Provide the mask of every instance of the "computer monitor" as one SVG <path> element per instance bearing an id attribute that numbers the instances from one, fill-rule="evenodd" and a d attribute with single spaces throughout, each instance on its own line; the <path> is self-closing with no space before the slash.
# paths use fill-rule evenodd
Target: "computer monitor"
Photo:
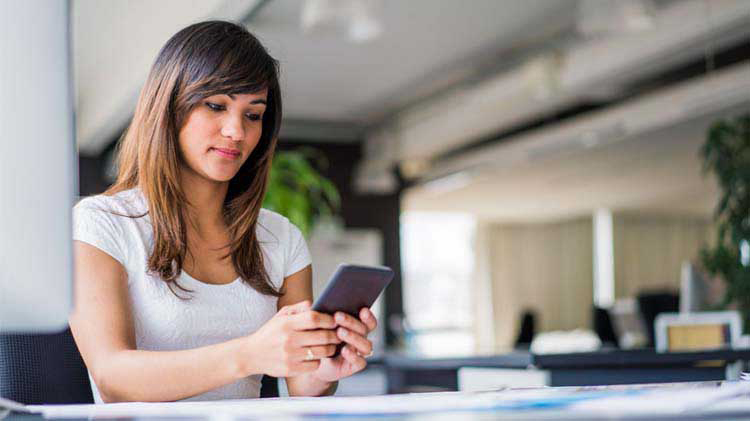
<path id="1" fill-rule="evenodd" d="M 681 267 L 680 298 L 679 309 L 680 313 L 689 313 L 693 312 L 704 311 L 709 308 L 707 301 L 710 297 L 708 284 L 702 272 L 691 262 L 684 261 Z"/>
<path id="2" fill-rule="evenodd" d="M 0 332 L 52 332 L 64 329 L 72 304 L 72 206 L 77 195 L 76 156 L 74 141 L 74 122 L 70 56 L 69 1 L 34 0 L 30 1 L 0 1 L 0 145 L 0 278 Z"/>

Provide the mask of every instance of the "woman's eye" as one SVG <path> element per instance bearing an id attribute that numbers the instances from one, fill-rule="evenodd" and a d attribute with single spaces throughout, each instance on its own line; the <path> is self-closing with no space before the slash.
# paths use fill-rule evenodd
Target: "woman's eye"
<path id="1" fill-rule="evenodd" d="M 207 107 L 214 111 L 220 111 L 224 109 L 224 107 L 220 105 L 209 102 L 207 102 L 205 103 Z"/>
<path id="2" fill-rule="evenodd" d="M 249 120 L 253 121 L 257 121 L 261 120 L 262 116 L 259 114 L 246 114 L 246 116 Z"/>

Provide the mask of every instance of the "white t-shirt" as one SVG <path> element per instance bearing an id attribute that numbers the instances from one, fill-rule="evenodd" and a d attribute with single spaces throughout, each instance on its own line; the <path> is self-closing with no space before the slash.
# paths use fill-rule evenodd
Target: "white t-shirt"
<path id="1" fill-rule="evenodd" d="M 196 280 L 184 271 L 177 278 L 178 285 L 192 291 L 190 300 L 182 300 L 173 294 L 164 281 L 147 273 L 147 260 L 153 248 L 153 235 L 149 214 L 139 219 L 115 215 L 111 212 L 127 215 L 139 215 L 147 210 L 146 200 L 139 189 L 132 189 L 110 196 L 98 195 L 83 199 L 74 208 L 74 239 L 90 244 L 105 252 L 122 264 L 128 275 L 128 286 L 133 316 L 137 349 L 160 351 L 189 349 L 218 343 L 253 333 L 277 312 L 277 298 L 259 293 L 239 278 L 230 284 L 214 285 Z M 256 230 L 263 254 L 266 271 L 273 286 L 280 289 L 284 279 L 309 265 L 312 260 L 301 233 L 286 217 L 261 208 Z M 241 380 L 193 397 L 187 400 L 210 400 L 255 398 L 259 396 L 261 375 L 253 375 Z M 103 402 L 92 378 L 92 390 L 96 403 Z M 184 297 L 185 293 L 175 287 L 178 294 Z"/>

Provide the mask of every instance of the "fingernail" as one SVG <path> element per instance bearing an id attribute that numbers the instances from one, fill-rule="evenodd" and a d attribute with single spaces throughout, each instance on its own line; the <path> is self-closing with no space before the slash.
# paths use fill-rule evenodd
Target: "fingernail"
<path id="1" fill-rule="evenodd" d="M 337 313 L 336 316 L 336 320 L 339 322 L 343 322 L 344 320 L 344 315 L 341 313 Z"/>
<path id="2" fill-rule="evenodd" d="M 340 335 L 343 336 L 347 336 L 348 332 L 345 329 L 341 328 L 339 330 Z"/>

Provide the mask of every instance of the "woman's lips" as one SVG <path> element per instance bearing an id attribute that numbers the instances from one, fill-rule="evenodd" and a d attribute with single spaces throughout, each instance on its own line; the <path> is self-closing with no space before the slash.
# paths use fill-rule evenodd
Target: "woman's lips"
<path id="1" fill-rule="evenodd" d="M 212 150 L 216 152 L 220 155 L 227 158 L 234 159 L 239 157 L 240 156 L 240 152 L 236 150 L 227 149 L 219 148 L 211 148 Z"/>

